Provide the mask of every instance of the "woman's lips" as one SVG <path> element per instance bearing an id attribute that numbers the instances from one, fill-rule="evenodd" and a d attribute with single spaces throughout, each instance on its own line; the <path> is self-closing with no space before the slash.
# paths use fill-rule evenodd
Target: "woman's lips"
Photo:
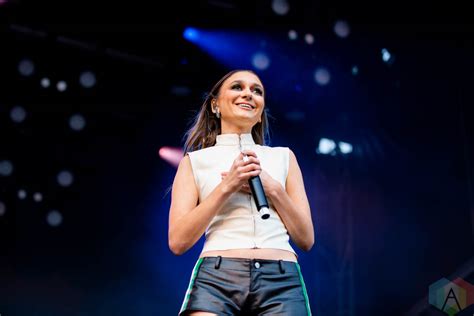
<path id="1" fill-rule="evenodd" d="M 247 103 L 238 103 L 237 105 L 241 108 L 247 110 L 252 110 L 256 107 L 252 105 Z"/>

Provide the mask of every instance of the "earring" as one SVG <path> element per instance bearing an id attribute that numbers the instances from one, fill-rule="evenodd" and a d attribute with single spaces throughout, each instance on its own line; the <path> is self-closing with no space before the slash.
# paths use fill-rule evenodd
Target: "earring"
<path id="1" fill-rule="evenodd" d="M 214 112 L 216 116 L 219 120 L 220 116 L 220 114 L 219 109 L 216 103 L 215 104 L 214 102 L 215 106 L 213 106 L 213 108 L 215 112 Z"/>

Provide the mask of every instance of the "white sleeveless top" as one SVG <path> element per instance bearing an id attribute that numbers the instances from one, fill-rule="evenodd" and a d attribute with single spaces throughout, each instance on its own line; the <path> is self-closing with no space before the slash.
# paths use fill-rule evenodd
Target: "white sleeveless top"
<path id="1" fill-rule="evenodd" d="M 212 220 L 206 230 L 205 235 L 206 239 L 202 251 L 248 248 L 271 248 L 289 251 L 296 254 L 290 245 L 288 232 L 281 219 L 268 198 L 270 217 L 265 220 L 261 219 L 252 195 L 241 192 L 235 192 L 226 202 L 223 208 Z M 251 134 L 222 134 L 217 136 L 216 142 L 214 146 L 188 153 L 191 163 L 194 177 L 199 193 L 199 201 L 203 201 L 215 188 L 222 181 L 221 172 L 229 171 L 233 162 L 242 150 L 251 150 L 255 152 L 262 168 L 285 188 L 289 164 L 289 149 L 285 147 L 271 147 L 255 144 Z"/>

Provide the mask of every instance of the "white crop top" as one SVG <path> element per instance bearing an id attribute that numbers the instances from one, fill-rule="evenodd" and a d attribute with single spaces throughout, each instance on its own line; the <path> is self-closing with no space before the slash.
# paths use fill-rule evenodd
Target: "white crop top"
<path id="1" fill-rule="evenodd" d="M 260 217 L 252 195 L 241 192 L 235 192 L 226 202 L 223 208 L 211 221 L 205 232 L 205 241 L 202 252 L 213 250 L 222 250 L 246 248 L 270 248 L 286 250 L 296 254 L 290 245 L 288 232 L 281 219 L 268 198 L 270 218 L 264 220 Z M 289 164 L 289 149 L 285 147 L 271 147 L 255 144 L 251 134 L 222 134 L 217 136 L 216 142 L 214 146 L 188 153 L 190 158 L 194 177 L 199 193 L 199 201 L 203 201 L 215 188 L 222 181 L 221 172 L 230 170 L 233 162 L 242 150 L 251 150 L 255 152 L 262 168 L 285 188 Z"/>

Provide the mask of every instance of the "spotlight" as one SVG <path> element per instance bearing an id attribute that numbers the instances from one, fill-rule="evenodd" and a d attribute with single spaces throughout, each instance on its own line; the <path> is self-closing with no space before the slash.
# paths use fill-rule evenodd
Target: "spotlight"
<path id="1" fill-rule="evenodd" d="M 20 189 L 17 194 L 18 198 L 22 200 L 26 199 L 27 195 L 27 192 L 25 190 L 21 189 Z"/>
<path id="2" fill-rule="evenodd" d="M 321 138 L 319 142 L 318 148 L 317 148 L 316 152 L 319 154 L 330 154 L 334 155 L 335 153 L 336 144 L 335 143 L 333 140 L 325 138 Z"/>
<path id="3" fill-rule="evenodd" d="M 394 60 L 394 55 L 389 52 L 386 48 L 383 48 L 381 51 L 382 59 L 384 62 L 390 65 L 393 64 Z"/>
<path id="4" fill-rule="evenodd" d="M 41 202 L 43 199 L 43 197 L 41 193 L 40 192 L 36 192 L 35 194 L 34 192 L 33 198 L 35 202 Z"/>
<path id="5" fill-rule="evenodd" d="M 315 82 L 322 86 L 323 86 L 327 85 L 330 81 L 330 74 L 328 70 L 324 68 L 319 68 L 315 71 L 314 76 L 314 78 Z"/>
<path id="6" fill-rule="evenodd" d="M 50 85 L 50 79 L 45 77 L 46 78 L 42 78 L 40 83 L 43 88 L 48 88 Z"/>
<path id="7" fill-rule="evenodd" d="M 288 32 L 288 36 L 290 40 L 296 40 L 298 36 L 297 32 L 295 30 L 291 30 Z"/>
<path id="8" fill-rule="evenodd" d="M 351 70 L 351 71 L 353 75 L 357 75 L 359 71 L 358 67 L 357 66 L 353 66 Z"/>
<path id="9" fill-rule="evenodd" d="M 6 160 L 2 160 L 4 161 L 0 161 L 0 176 L 8 176 L 12 174 L 14 167 L 13 169 L 13 165 L 10 161 Z"/>
<path id="10" fill-rule="evenodd" d="M 272 8 L 275 13 L 279 15 L 285 15 L 289 12 L 290 6 L 289 8 L 289 3 L 285 0 L 273 0 L 272 3 Z"/>
<path id="11" fill-rule="evenodd" d="M 64 170 L 66 171 L 61 171 L 57 176 L 57 180 L 61 187 L 67 187 L 69 186 L 73 183 L 74 179 L 73 175 L 71 172 Z"/>
<path id="12" fill-rule="evenodd" d="M 340 20 L 336 22 L 334 26 L 334 31 L 338 37 L 345 38 L 349 36 L 350 32 L 350 28 L 347 22 L 345 21 Z"/>
<path id="13" fill-rule="evenodd" d="M 161 148 L 160 148 L 158 152 L 159 157 L 171 164 L 172 166 L 177 167 L 183 157 L 183 150 L 179 148 L 175 148 L 166 146 Z"/>
<path id="14" fill-rule="evenodd" d="M 80 79 L 79 80 L 82 87 L 87 88 L 92 88 L 96 83 L 96 77 L 94 73 L 90 71 L 85 71 L 80 75 Z"/>
<path id="15" fill-rule="evenodd" d="M 314 43 L 314 37 L 313 35 L 308 33 L 308 34 L 305 35 L 305 39 L 306 43 L 310 45 Z"/>
<path id="16" fill-rule="evenodd" d="M 67 88 L 67 83 L 64 81 L 59 81 L 56 86 L 57 90 L 61 92 L 64 92 Z"/>
<path id="17" fill-rule="evenodd" d="M 255 53 L 252 58 L 252 64 L 256 69 L 260 70 L 264 70 L 268 68 L 270 64 L 270 60 L 267 54 L 260 52 L 256 53 Z"/>
<path id="18" fill-rule="evenodd" d="M 10 117 L 14 123 L 20 123 L 24 121 L 26 117 L 26 112 L 24 108 L 20 106 L 14 106 L 10 112 Z"/>
<path id="19" fill-rule="evenodd" d="M 46 219 L 48 224 L 51 226 L 55 227 L 61 225 L 63 218 L 61 213 L 55 210 L 51 210 L 47 215 L 47 217 Z"/>
<path id="20" fill-rule="evenodd" d="M 190 27 L 186 27 L 183 33 L 183 37 L 189 41 L 194 42 L 198 40 L 199 38 L 199 32 L 196 28 Z"/>
<path id="21" fill-rule="evenodd" d="M 85 119 L 82 115 L 78 114 L 74 114 L 76 115 L 71 116 L 69 120 L 69 124 L 71 129 L 75 131 L 79 131 L 83 129 L 85 127 L 86 123 Z"/>
<path id="22" fill-rule="evenodd" d="M 31 76 L 34 73 L 35 67 L 34 63 L 29 59 L 23 59 L 19 64 L 18 66 L 18 70 L 21 75 L 27 77 Z"/>
<path id="23" fill-rule="evenodd" d="M 338 142 L 339 150 L 340 150 L 342 154 L 348 154 L 352 152 L 353 150 L 353 146 L 351 144 L 344 142 Z"/>

